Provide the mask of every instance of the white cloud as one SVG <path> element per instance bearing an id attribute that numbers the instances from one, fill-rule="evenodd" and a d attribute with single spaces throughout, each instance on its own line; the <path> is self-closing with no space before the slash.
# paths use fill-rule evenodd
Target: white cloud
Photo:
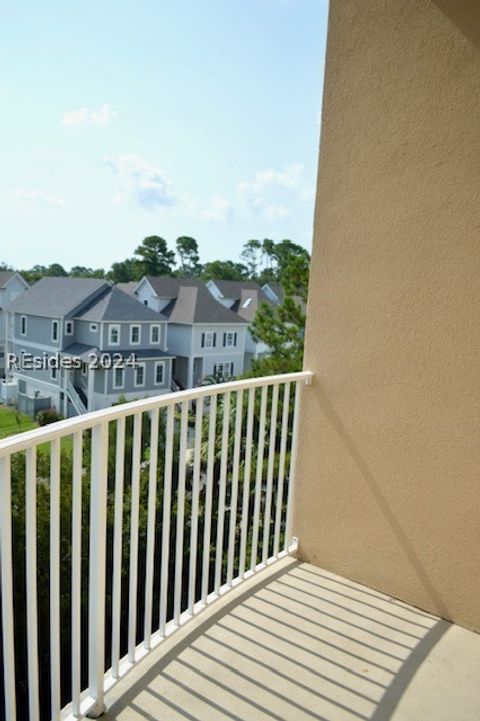
<path id="1" fill-rule="evenodd" d="M 99 126 L 103 127 L 108 125 L 119 115 L 108 103 L 103 105 L 98 109 L 89 109 L 84 107 L 77 110 L 70 111 L 65 113 L 62 118 L 62 125 L 69 127 L 90 126 Z"/>
<path id="2" fill-rule="evenodd" d="M 230 219 L 233 214 L 233 205 L 228 199 L 218 196 L 212 197 L 208 206 L 201 211 L 201 217 L 208 220 L 223 221 Z"/>
<path id="3" fill-rule="evenodd" d="M 298 198 L 303 193 L 305 184 L 303 166 L 299 164 L 294 164 L 281 171 L 276 171 L 272 169 L 267 169 L 257 172 L 252 181 L 243 181 L 237 185 L 237 192 L 241 205 L 250 212 L 261 214 L 271 220 L 283 219 L 291 213 L 286 206 L 293 197 Z"/>
<path id="4" fill-rule="evenodd" d="M 131 154 L 124 154 L 116 158 L 104 157 L 101 161 L 111 168 L 119 177 L 120 192 L 115 198 L 117 202 L 134 201 L 144 208 L 151 209 L 158 207 L 170 206 L 176 203 L 177 199 L 170 183 L 162 171 L 139 156 Z"/>
<path id="5" fill-rule="evenodd" d="M 32 202 L 49 207 L 62 208 L 64 204 L 62 201 L 47 194 L 37 190 L 30 190 L 18 189 L 16 194 L 18 198 L 24 201 L 28 202 Z"/>

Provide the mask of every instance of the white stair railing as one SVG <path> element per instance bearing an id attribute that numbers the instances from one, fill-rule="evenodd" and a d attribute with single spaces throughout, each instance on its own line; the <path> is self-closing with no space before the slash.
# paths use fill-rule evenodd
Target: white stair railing
<path id="1" fill-rule="evenodd" d="M 87 409 L 84 403 L 71 381 L 69 380 L 67 383 L 67 393 L 70 400 L 76 412 L 80 415 L 86 412 Z"/>
<path id="2" fill-rule="evenodd" d="M 2 625 L 0 662 L 3 666 L 3 689 L 0 681 L 0 719 L 4 711 L 6 721 L 97 717 L 105 710 L 105 696 L 114 684 L 169 635 L 226 592 L 288 553 L 293 540 L 289 531 L 300 386 L 312 382 L 312 373 L 302 372 L 201 387 L 121 405 L 72 418 L 0 441 L 0 513 Z M 15 675 L 15 667 L 26 669 L 22 678 Z"/>

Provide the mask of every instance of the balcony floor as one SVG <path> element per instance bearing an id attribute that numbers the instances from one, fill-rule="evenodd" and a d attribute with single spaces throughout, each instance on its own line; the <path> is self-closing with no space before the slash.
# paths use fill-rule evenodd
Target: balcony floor
<path id="1" fill-rule="evenodd" d="M 213 604 L 209 609 L 170 637 L 112 690 L 107 700 L 109 710 L 103 718 L 113 721 L 272 721 L 356 721 L 367 718 L 376 721 L 477 721 L 480 707 L 480 685 L 477 678 L 480 665 L 480 636 L 309 564 L 286 558 Z"/>

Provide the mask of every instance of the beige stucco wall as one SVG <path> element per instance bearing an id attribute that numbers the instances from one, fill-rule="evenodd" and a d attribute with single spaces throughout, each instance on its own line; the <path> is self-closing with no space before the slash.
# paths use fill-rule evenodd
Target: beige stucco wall
<path id="1" fill-rule="evenodd" d="M 480 631 L 480 3 L 476 0 L 331 0 L 321 151 L 307 334 L 305 367 L 317 373 L 314 385 L 303 392 L 293 532 L 300 537 L 300 557 Z"/>

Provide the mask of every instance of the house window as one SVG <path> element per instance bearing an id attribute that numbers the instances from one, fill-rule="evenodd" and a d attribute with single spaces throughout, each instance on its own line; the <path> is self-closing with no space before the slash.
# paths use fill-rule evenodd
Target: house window
<path id="1" fill-rule="evenodd" d="M 81 372 L 82 376 L 87 376 L 88 372 L 87 371 L 87 364 L 84 362 L 83 361 L 81 368 Z"/>
<path id="2" fill-rule="evenodd" d="M 114 370 L 113 388 L 115 389 L 119 389 L 124 387 L 124 369 L 117 366 Z"/>
<path id="3" fill-rule="evenodd" d="M 160 342 L 160 326 L 158 325 L 151 325 L 150 328 L 150 343 L 153 344 L 159 344 Z"/>
<path id="4" fill-rule="evenodd" d="M 66 321 L 65 326 L 65 334 L 68 335 L 72 335 L 73 333 L 73 321 Z"/>
<path id="5" fill-rule="evenodd" d="M 112 345 L 119 345 L 120 341 L 120 326 L 118 325 L 110 325 L 109 328 L 109 344 Z"/>
<path id="6" fill-rule="evenodd" d="M 142 387 L 145 383 L 145 364 L 141 363 L 136 366 L 134 373 L 134 383 L 135 387 Z"/>
<path id="7" fill-rule="evenodd" d="M 20 328 L 20 332 L 22 336 L 25 336 L 27 333 L 27 317 L 25 316 L 21 316 Z"/>
<path id="8" fill-rule="evenodd" d="M 165 369 L 165 365 L 163 361 L 155 362 L 155 372 L 154 379 L 155 385 L 164 385 Z"/>
<path id="9" fill-rule="evenodd" d="M 97 332 L 98 330 L 98 324 L 96 323 L 90 323 L 90 332 Z"/>
<path id="10" fill-rule="evenodd" d="M 138 345 L 140 342 L 140 326 L 138 325 L 131 325 L 130 330 L 130 344 L 134 345 Z"/>
<path id="11" fill-rule="evenodd" d="M 221 362 L 214 364 L 213 368 L 213 372 L 216 377 L 218 375 L 227 378 L 233 376 L 234 372 L 234 362 Z"/>
<path id="12" fill-rule="evenodd" d="M 235 347 L 237 343 L 237 333 L 235 332 L 227 332 L 223 334 L 223 346 L 226 347 Z"/>
<path id="13" fill-rule="evenodd" d="M 212 348 L 216 347 L 216 333 L 211 331 L 206 332 L 202 333 L 201 340 L 201 348 Z"/>
<path id="14" fill-rule="evenodd" d="M 148 306 L 148 301 L 146 298 L 143 302 L 145 306 Z"/>
<path id="15" fill-rule="evenodd" d="M 52 381 L 56 381 L 57 379 L 57 368 L 54 366 L 53 365 L 50 369 L 50 377 Z"/>
<path id="16" fill-rule="evenodd" d="M 59 325 L 58 321 L 56 320 L 52 320 L 52 340 L 54 342 L 58 342 Z"/>

